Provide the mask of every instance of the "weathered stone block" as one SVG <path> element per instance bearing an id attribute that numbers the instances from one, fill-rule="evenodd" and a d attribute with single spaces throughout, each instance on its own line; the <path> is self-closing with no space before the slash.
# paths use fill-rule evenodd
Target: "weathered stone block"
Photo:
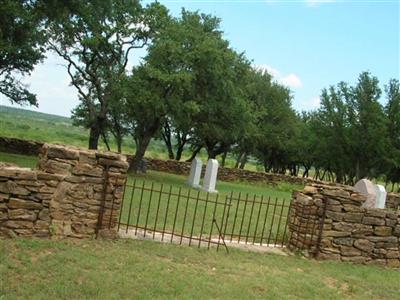
<path id="1" fill-rule="evenodd" d="M 56 174 L 61 174 L 66 175 L 70 174 L 72 166 L 69 164 L 53 160 L 48 160 L 43 163 L 44 164 L 41 163 L 40 165 L 45 172 Z"/>
<path id="2" fill-rule="evenodd" d="M 355 223 L 360 223 L 363 217 L 363 213 L 361 213 L 347 212 L 349 213 L 345 213 L 343 219 L 345 221 Z"/>
<path id="3" fill-rule="evenodd" d="M 122 171 L 124 171 L 128 169 L 129 165 L 126 161 L 116 160 L 103 158 L 99 158 L 99 163 L 100 165 L 116 167 L 117 168 L 122 169 Z M 119 171 L 121 171 L 120 169 Z"/>
<path id="4" fill-rule="evenodd" d="M 332 219 L 334 221 L 342 221 L 344 216 L 344 213 L 329 211 L 326 212 L 326 217 Z"/>
<path id="5" fill-rule="evenodd" d="M 4 182 L 0 182 L 0 192 L 7 194 L 20 195 L 29 195 L 30 193 L 30 191 L 22 186 L 21 186 L 17 184 L 13 181 L 8 181 Z"/>
<path id="6" fill-rule="evenodd" d="M 346 238 L 334 238 L 333 241 L 334 244 L 339 245 L 352 246 L 353 244 L 354 239 L 349 237 L 344 237 Z"/>
<path id="7" fill-rule="evenodd" d="M 374 232 L 375 235 L 380 236 L 390 236 L 392 233 L 392 229 L 391 227 L 383 226 L 376 226 Z"/>
<path id="8" fill-rule="evenodd" d="M 5 226 L 12 229 L 28 229 L 33 227 L 33 223 L 32 221 L 22 220 L 9 220 L 5 222 Z"/>
<path id="9" fill-rule="evenodd" d="M 81 164 L 81 163 L 77 165 L 72 169 L 72 174 L 77 175 L 86 175 L 90 177 L 102 177 L 103 173 L 103 169 L 99 167 L 90 165 L 88 164 Z"/>
<path id="10" fill-rule="evenodd" d="M 346 237 L 351 236 L 351 233 L 349 232 L 336 231 L 330 230 L 332 231 L 323 231 L 322 236 L 325 237 Z"/>
<path id="11" fill-rule="evenodd" d="M 37 176 L 39 180 L 52 181 L 60 181 L 64 179 L 65 177 L 65 175 L 56 174 L 52 174 L 43 172 L 39 172 L 38 171 Z"/>
<path id="12" fill-rule="evenodd" d="M 398 238 L 391 236 L 367 236 L 364 238 L 372 242 L 379 243 L 396 243 L 398 242 Z"/>
<path id="13" fill-rule="evenodd" d="M 39 212 L 38 217 L 39 219 L 43 221 L 49 222 L 50 220 L 49 209 L 43 209 Z"/>
<path id="14" fill-rule="evenodd" d="M 394 235 L 399 237 L 400 235 L 400 225 L 396 225 L 396 226 L 393 233 Z"/>
<path id="15" fill-rule="evenodd" d="M 366 216 L 376 217 L 379 218 L 385 218 L 386 216 L 386 211 L 382 209 L 369 208 L 366 212 Z"/>
<path id="16" fill-rule="evenodd" d="M 22 220 L 35 221 L 37 218 L 37 216 L 35 212 L 30 210 L 22 209 L 9 209 L 8 212 L 8 218 L 11 220 Z"/>
<path id="17" fill-rule="evenodd" d="M 122 156 L 121 154 L 110 152 L 100 152 L 100 151 L 95 154 L 97 158 L 104 158 L 114 160 L 126 161 L 126 157 Z"/>
<path id="18" fill-rule="evenodd" d="M 26 168 L 12 167 L 1 167 L 0 170 L 0 177 L 11 178 L 15 179 L 28 180 L 36 180 L 37 178 L 36 172 L 31 170 L 31 169 Z"/>
<path id="19" fill-rule="evenodd" d="M 385 219 L 381 218 L 373 217 L 368 217 L 366 216 L 362 218 L 362 223 L 368 225 L 385 225 Z"/>
<path id="20" fill-rule="evenodd" d="M 316 187 L 310 186 L 305 186 L 302 192 L 307 195 L 313 195 L 317 193 L 318 193 L 318 189 Z"/>
<path id="21" fill-rule="evenodd" d="M 340 251 L 341 255 L 346 256 L 360 256 L 362 252 L 358 249 L 354 247 L 348 246 L 340 246 Z"/>
<path id="22" fill-rule="evenodd" d="M 368 240 L 364 239 L 356 239 L 354 243 L 354 247 L 360 250 L 370 253 L 374 248 L 374 243 Z"/>
<path id="23" fill-rule="evenodd" d="M 350 197 L 350 193 L 347 191 L 340 189 L 326 189 L 322 190 L 321 194 L 328 197 L 335 197 L 333 198 L 341 197 L 346 198 Z"/>
<path id="24" fill-rule="evenodd" d="M 19 209 L 19 208 L 26 209 L 40 209 L 43 207 L 42 204 L 28 200 L 25 200 L 16 198 L 12 198 L 9 200 L 8 207 L 12 209 L 14 209 L 12 208 Z"/>
<path id="25" fill-rule="evenodd" d="M 389 259 L 398 258 L 400 257 L 399 250 L 388 250 L 386 254 L 386 257 Z"/>
<path id="26" fill-rule="evenodd" d="M 76 150 L 62 146 L 55 145 L 51 145 L 47 150 L 47 157 L 50 158 L 56 158 L 72 160 L 78 160 L 79 158 L 79 152 Z"/>

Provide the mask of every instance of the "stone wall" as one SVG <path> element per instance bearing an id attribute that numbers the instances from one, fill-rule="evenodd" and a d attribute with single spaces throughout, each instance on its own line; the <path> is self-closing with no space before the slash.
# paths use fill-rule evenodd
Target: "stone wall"
<path id="1" fill-rule="evenodd" d="M 399 210 L 400 208 L 400 194 L 392 193 L 388 193 L 386 201 L 386 208 L 388 208 L 394 210 Z"/>
<path id="2" fill-rule="evenodd" d="M 285 175 L 250 171 L 246 170 L 220 167 L 218 173 L 218 179 L 224 181 L 235 181 L 239 180 L 253 182 L 262 182 L 270 184 L 275 184 L 285 182 L 302 185 L 309 183 L 320 182 L 309 178 L 304 178 Z M 24 140 L 13 138 L 8 138 L 0 137 L 0 151 L 28 155 L 38 155 L 43 144 L 40 142 Z M 152 158 L 146 158 L 147 165 L 147 169 L 157 171 L 180 175 L 188 175 L 190 171 L 190 163 L 181 161 L 156 159 Z M 133 156 L 128 155 L 128 162 L 132 161 Z M 203 168 L 203 177 L 205 170 L 205 165 Z"/>
<path id="3" fill-rule="evenodd" d="M 118 216 L 119 208 L 122 198 L 123 188 L 127 175 L 128 164 L 125 156 L 109 152 L 91 151 L 58 145 L 43 144 L 37 170 L 15 167 L 0 166 L 0 236 L 11 236 L 15 235 L 32 236 L 45 236 L 87 238 L 95 236 L 97 228 L 101 234 L 114 234 Z"/>
<path id="4" fill-rule="evenodd" d="M 354 191 L 353 187 L 345 186 L 333 186 L 317 184 L 313 184 L 300 191 L 294 192 L 292 206 L 289 218 L 289 234 L 288 248 L 294 251 L 304 251 L 320 259 L 337 260 L 368 264 L 378 264 L 393 267 L 400 267 L 400 212 L 389 209 L 381 209 L 363 208 L 362 205 L 366 197 Z"/>
<path id="5" fill-rule="evenodd" d="M 44 144 L 45 143 L 41 142 L 19 139 L 16 138 L 0 137 L 0 152 L 3 152 L 19 154 L 30 155 L 35 156 L 39 154 L 41 149 Z"/>
<path id="6" fill-rule="evenodd" d="M 308 183 L 316 183 L 321 182 L 309 178 L 305 178 L 286 175 L 251 171 L 240 169 L 229 168 L 223 167 L 219 167 L 218 172 L 218 180 L 231 182 L 234 181 L 263 182 L 269 184 L 277 184 L 285 182 L 293 184 L 304 185 Z M 173 160 L 165 160 L 149 158 L 145 158 L 147 167 L 146 169 L 180 175 L 189 175 L 191 164 L 190 162 L 177 161 Z M 128 156 L 128 160 L 129 162 L 133 160 L 133 156 Z M 205 170 L 205 164 L 202 170 L 202 176 L 204 176 Z"/>

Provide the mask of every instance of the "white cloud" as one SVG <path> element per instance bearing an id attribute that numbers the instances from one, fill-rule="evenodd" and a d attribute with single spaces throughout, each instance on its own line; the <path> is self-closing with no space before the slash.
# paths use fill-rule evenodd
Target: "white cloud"
<path id="1" fill-rule="evenodd" d="M 266 64 L 261 64 L 259 65 L 254 65 L 254 69 L 269 73 L 278 82 L 290 88 L 299 88 L 303 87 L 303 85 L 301 79 L 296 74 L 292 73 L 291 73 L 287 75 L 282 74 L 279 70 Z"/>
<path id="2" fill-rule="evenodd" d="M 253 67 L 257 70 L 261 70 L 260 71 L 269 73 L 271 75 L 276 78 L 279 77 L 280 77 L 280 72 L 276 69 L 266 64 L 262 64 L 260 65 L 256 65 Z"/>
<path id="3" fill-rule="evenodd" d="M 299 77 L 295 74 L 292 73 L 279 79 L 279 83 L 280 82 L 285 85 L 292 88 L 301 88 L 303 85 Z"/>

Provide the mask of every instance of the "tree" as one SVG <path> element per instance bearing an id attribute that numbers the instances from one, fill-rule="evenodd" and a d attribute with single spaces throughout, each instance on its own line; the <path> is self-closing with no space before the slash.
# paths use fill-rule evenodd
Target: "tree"
<path id="1" fill-rule="evenodd" d="M 400 84 L 398 80 L 392 78 L 389 82 L 385 89 L 388 101 L 385 107 L 385 111 L 388 121 L 388 135 L 390 140 L 389 149 L 387 157 L 388 164 L 387 173 L 387 179 L 392 182 L 392 191 L 395 182 L 400 182 Z"/>
<path id="2" fill-rule="evenodd" d="M 385 150 L 387 143 L 386 121 L 382 106 L 379 102 L 381 91 L 378 79 L 367 72 L 362 72 L 358 79 L 357 85 L 350 90 L 348 105 L 349 111 L 349 120 L 351 124 L 351 133 L 350 143 L 354 157 L 356 174 L 355 173 L 356 180 L 369 176 L 372 177 L 377 174 L 377 167 L 385 156 Z"/>
<path id="3" fill-rule="evenodd" d="M 261 93 L 257 100 L 254 112 L 258 115 L 256 123 L 259 131 L 256 146 L 256 156 L 263 164 L 266 172 L 285 173 L 291 159 L 289 158 L 291 140 L 295 139 L 296 133 L 295 127 L 297 115 L 291 106 L 291 95 L 289 89 L 277 83 L 272 81 L 272 76 L 264 75 L 261 88 Z"/>
<path id="4" fill-rule="evenodd" d="M 251 125 L 251 115 L 249 102 L 247 100 L 245 91 L 246 77 L 250 67 L 249 63 L 243 54 L 238 54 L 230 49 L 227 44 L 222 41 L 215 41 L 213 51 L 206 51 L 197 59 L 195 64 L 196 76 L 193 97 L 199 105 L 199 111 L 193 119 L 193 137 L 192 144 L 199 146 L 204 146 L 208 154 L 208 158 L 214 158 L 218 155 L 224 153 L 243 136 L 245 135 Z"/>
<path id="5" fill-rule="evenodd" d="M 135 68 L 126 86 L 127 93 L 126 97 L 131 131 L 135 139 L 137 146 L 133 167 L 136 171 L 151 138 L 160 133 L 163 126 L 163 134 L 170 143 L 172 134 L 179 131 L 187 140 L 189 133 L 192 139 L 207 147 L 210 157 L 217 155 L 216 147 L 233 142 L 245 124 L 243 116 L 246 116 L 246 104 L 240 96 L 240 90 L 236 89 L 240 81 L 241 70 L 246 68 L 243 57 L 231 50 L 228 43 L 222 39 L 219 29 L 219 20 L 211 16 L 182 10 L 181 18 L 171 20 L 148 47 L 148 54 L 141 65 Z M 173 128 L 166 128 L 172 124 Z"/>
<path id="6" fill-rule="evenodd" d="M 58 10 L 58 14 L 53 18 L 49 18 L 48 24 L 48 32 L 51 37 L 48 47 L 65 60 L 67 64 L 67 71 L 71 79 L 71 84 L 78 90 L 79 98 L 82 102 L 81 108 L 85 109 L 86 114 L 84 118 L 87 126 L 90 130 L 89 149 L 97 149 L 99 136 L 105 132 L 108 111 L 112 101 L 118 101 L 117 97 L 113 97 L 113 93 L 119 85 L 126 72 L 126 68 L 132 51 L 145 46 L 161 25 L 166 14 L 165 8 L 155 2 L 144 9 L 137 0 L 107 0 L 105 1 L 83 1 L 75 2 Z"/>
<path id="7" fill-rule="evenodd" d="M 22 104 L 38 105 L 36 96 L 28 91 L 27 87 L 17 78 L 21 75 L 27 75 L 31 73 L 35 65 L 43 59 L 44 55 L 44 50 L 45 37 L 40 27 L 41 16 L 37 11 L 35 5 L 35 1 L 19 0 L 0 0 L 0 93 L 6 96 L 12 102 Z"/>

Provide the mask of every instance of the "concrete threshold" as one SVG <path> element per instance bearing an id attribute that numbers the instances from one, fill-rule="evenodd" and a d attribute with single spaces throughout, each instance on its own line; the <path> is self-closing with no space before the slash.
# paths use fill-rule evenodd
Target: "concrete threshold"
<path id="1" fill-rule="evenodd" d="M 214 248 L 218 246 L 217 243 L 220 242 L 219 249 L 225 252 L 225 247 L 221 239 L 217 237 L 212 237 L 211 240 L 212 242 L 201 240 L 203 241 L 199 241 L 199 237 L 193 236 L 192 238 L 173 235 L 170 233 L 164 233 L 156 232 L 140 228 L 136 229 L 131 227 L 127 229 L 121 228 L 118 233 L 119 237 L 124 238 L 128 238 L 142 240 L 152 240 L 157 242 L 179 244 L 192 246 L 199 247 L 212 247 Z M 226 240 L 225 243 L 228 249 L 233 248 L 252 252 L 271 253 L 286 256 L 289 254 L 285 251 L 286 247 L 285 246 L 270 244 L 253 244 L 235 240 L 230 241 Z"/>

